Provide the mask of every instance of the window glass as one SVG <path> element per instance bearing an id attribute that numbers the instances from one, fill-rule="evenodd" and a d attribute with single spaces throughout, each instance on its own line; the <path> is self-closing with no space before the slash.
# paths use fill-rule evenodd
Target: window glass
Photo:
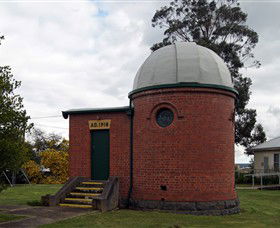
<path id="1" fill-rule="evenodd" d="M 174 116 L 173 112 L 169 109 L 167 108 L 163 108 L 161 109 L 157 112 L 156 119 L 157 124 L 162 127 L 166 127 L 170 125 L 173 122 Z"/>
<path id="2" fill-rule="evenodd" d="M 279 170 L 279 154 L 274 154 L 274 171 L 278 172 Z"/>

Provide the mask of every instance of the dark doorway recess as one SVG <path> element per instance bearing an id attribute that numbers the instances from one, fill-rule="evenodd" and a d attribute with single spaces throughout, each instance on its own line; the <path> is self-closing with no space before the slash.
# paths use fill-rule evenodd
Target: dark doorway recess
<path id="1" fill-rule="evenodd" d="M 109 130 L 98 130 L 94 131 L 91 131 L 91 175 L 93 180 L 107 180 L 109 177 L 109 161 L 110 147 L 109 142 L 110 144 L 109 134 Z"/>

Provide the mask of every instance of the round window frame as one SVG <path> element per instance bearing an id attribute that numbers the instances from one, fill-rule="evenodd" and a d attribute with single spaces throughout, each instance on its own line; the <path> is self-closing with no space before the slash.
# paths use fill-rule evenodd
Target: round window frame
<path id="1" fill-rule="evenodd" d="M 174 111 L 168 107 L 163 107 L 159 108 L 156 112 L 155 119 L 156 124 L 160 127 L 163 128 L 165 128 L 169 126 L 174 122 L 175 116 Z M 169 119 L 172 119 L 166 122 L 168 123 L 164 124 L 166 123 L 163 123 L 167 121 L 163 121 L 163 122 L 159 120 L 160 113 L 165 112 L 168 111 L 170 115 L 171 114 L 173 114 L 169 116 L 172 117 Z"/>

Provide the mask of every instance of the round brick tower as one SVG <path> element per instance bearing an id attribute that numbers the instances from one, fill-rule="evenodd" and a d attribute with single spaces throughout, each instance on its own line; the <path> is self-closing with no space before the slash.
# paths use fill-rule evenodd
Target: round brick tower
<path id="1" fill-rule="evenodd" d="M 130 198 L 130 205 L 135 208 L 173 210 L 194 214 L 230 214 L 239 212 L 239 203 L 234 187 L 234 104 L 236 96 L 230 73 L 222 59 L 211 50 L 193 43 L 180 42 L 161 48 L 151 54 L 139 69 L 134 81 L 133 91 L 129 95 L 134 108 L 133 127 L 133 186 Z"/>

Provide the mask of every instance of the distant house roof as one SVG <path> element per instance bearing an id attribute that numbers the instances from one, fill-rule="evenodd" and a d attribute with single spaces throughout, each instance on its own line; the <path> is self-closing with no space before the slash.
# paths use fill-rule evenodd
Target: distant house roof
<path id="1" fill-rule="evenodd" d="M 130 109 L 129 106 L 123 106 L 121 107 L 116 107 L 98 108 L 91 108 L 73 109 L 67 110 L 62 112 L 63 117 L 66 119 L 68 118 L 68 115 L 75 114 L 82 114 L 97 113 L 114 112 L 125 112 L 129 110 Z"/>
<path id="2" fill-rule="evenodd" d="M 280 137 L 278 137 L 273 139 L 272 139 L 256 146 L 251 149 L 251 151 L 255 152 L 258 151 L 267 151 L 276 150 L 280 150 Z"/>

